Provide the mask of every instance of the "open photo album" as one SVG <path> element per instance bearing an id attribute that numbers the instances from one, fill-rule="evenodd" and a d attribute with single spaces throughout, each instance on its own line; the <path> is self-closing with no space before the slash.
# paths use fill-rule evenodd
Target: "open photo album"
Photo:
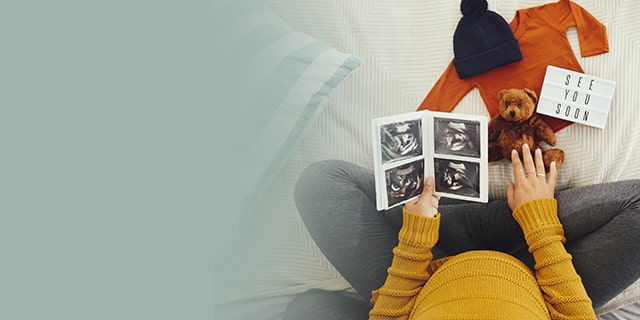
<path id="1" fill-rule="evenodd" d="M 487 117 L 481 116 L 435 112 L 425 110 L 409 113 L 372 119 L 373 151 L 377 210 L 384 210 L 403 204 L 416 198 L 422 191 L 426 176 L 434 176 L 436 194 L 444 197 L 477 202 L 488 202 L 488 156 Z"/>

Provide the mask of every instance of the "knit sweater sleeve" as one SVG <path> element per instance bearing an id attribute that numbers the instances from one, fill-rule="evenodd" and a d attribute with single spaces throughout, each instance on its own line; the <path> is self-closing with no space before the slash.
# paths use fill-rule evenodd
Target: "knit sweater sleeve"
<path id="1" fill-rule="evenodd" d="M 475 86 L 474 82 L 468 79 L 461 79 L 459 78 L 452 61 L 448 65 L 445 70 L 427 94 L 420 105 L 417 110 L 427 110 L 445 112 L 451 112 L 456 106 Z"/>
<path id="2" fill-rule="evenodd" d="M 542 7 L 543 13 L 555 27 L 564 32 L 571 27 L 576 27 L 581 56 L 586 57 L 609 52 L 608 38 L 606 32 L 606 27 L 598 20 L 586 10 L 575 2 L 568 0 L 561 0 L 556 3 Z"/>
<path id="3" fill-rule="evenodd" d="M 439 234 L 440 213 L 434 218 L 430 218 L 413 213 L 405 208 L 403 212 L 403 225 L 399 233 L 399 243 L 393 250 L 394 255 L 391 266 L 387 269 L 388 275 L 383 286 L 372 292 L 372 301 L 374 305 L 369 315 L 369 319 L 375 320 L 380 319 L 408 319 L 416 299 L 422 288 L 433 272 L 429 266 L 433 257 L 432 250 L 438 240 Z"/>
<path id="4" fill-rule="evenodd" d="M 519 206 L 514 210 L 513 215 L 522 228 L 530 251 L 534 256 L 536 278 L 542 292 L 552 319 L 596 319 L 591 301 L 587 294 L 582 282 L 573 265 L 571 256 L 564 247 L 565 238 L 563 228 L 558 218 L 557 211 L 557 203 L 555 199 L 538 199 L 529 201 Z"/>

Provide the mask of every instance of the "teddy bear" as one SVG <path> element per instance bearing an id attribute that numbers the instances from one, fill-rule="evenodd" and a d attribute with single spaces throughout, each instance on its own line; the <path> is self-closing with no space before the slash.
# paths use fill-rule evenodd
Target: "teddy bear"
<path id="1" fill-rule="evenodd" d="M 513 149 L 517 150 L 522 160 L 522 145 L 527 143 L 532 152 L 540 147 L 540 142 L 544 142 L 551 146 L 556 144 L 555 134 L 549 125 L 535 113 L 536 104 L 538 99 L 535 92 L 527 88 L 520 89 L 512 88 L 501 90 L 498 95 L 499 107 L 499 114 L 492 118 L 488 125 L 489 147 L 489 161 L 497 161 L 503 159 L 511 159 L 511 153 Z M 564 160 L 564 152 L 560 149 L 542 149 L 545 171 L 549 172 L 551 162 L 555 161 L 558 168 Z"/>

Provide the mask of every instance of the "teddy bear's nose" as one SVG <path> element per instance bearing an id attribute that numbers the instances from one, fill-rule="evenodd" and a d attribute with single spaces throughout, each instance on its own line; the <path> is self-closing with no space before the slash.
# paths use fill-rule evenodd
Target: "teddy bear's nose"
<path id="1" fill-rule="evenodd" d="M 512 110 L 512 111 L 509 112 L 509 114 L 510 114 L 512 118 L 516 115 L 516 112 Z"/>

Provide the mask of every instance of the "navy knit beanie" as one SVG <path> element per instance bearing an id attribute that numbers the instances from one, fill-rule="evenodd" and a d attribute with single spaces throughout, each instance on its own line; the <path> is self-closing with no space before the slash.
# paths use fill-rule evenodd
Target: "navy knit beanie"
<path id="1" fill-rule="evenodd" d="M 462 0 L 460 6 L 463 16 L 459 22 L 454 34 L 454 53 L 455 57 L 453 62 L 458 74 L 461 79 L 467 78 L 513 62 L 520 61 L 522 57 L 519 46 L 507 22 L 498 14 L 487 9 L 487 0 Z"/>

